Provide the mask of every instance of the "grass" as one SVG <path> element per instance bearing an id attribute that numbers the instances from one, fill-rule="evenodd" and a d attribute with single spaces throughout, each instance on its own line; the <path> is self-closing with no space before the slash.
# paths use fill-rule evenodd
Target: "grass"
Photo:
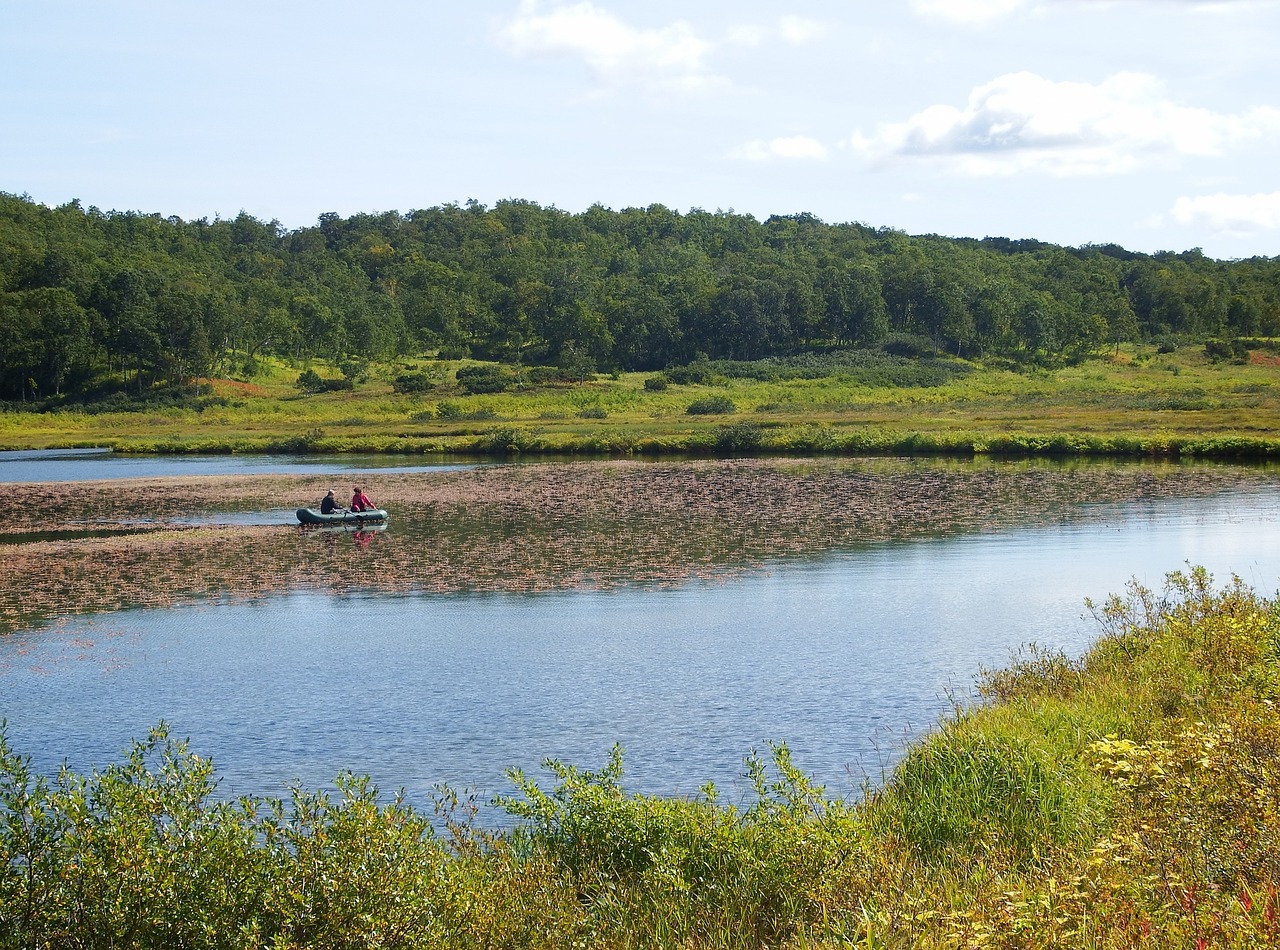
<path id="1" fill-rule="evenodd" d="M 473 822 L 472 802 L 441 788 L 434 816 L 421 813 L 354 776 L 341 776 L 333 793 L 298 790 L 287 800 L 219 801 L 213 765 L 158 728 L 120 763 L 91 774 L 34 775 L 19 753 L 0 741 L 0 947 L 942 947 L 1273 947 L 1280 938 L 1280 606 L 1234 580 L 1221 588 L 1200 569 L 1189 569 L 1158 592 L 1133 587 L 1096 609 L 1103 635 L 1081 659 L 1035 650 L 981 680 L 986 703 L 959 711 L 918 744 L 884 785 L 855 802 L 828 799 L 779 746 L 745 761 L 756 799 L 743 806 L 722 804 L 711 786 L 690 800 L 629 793 L 620 749 L 595 770 L 550 761 L 549 786 L 516 771 L 504 806 L 519 822 L 512 832 L 487 832 Z"/>
<path id="2" fill-rule="evenodd" d="M 1064 453 L 1270 457 L 1280 452 L 1280 367 L 1262 353 L 1245 365 L 1211 362 L 1199 346 L 1167 354 L 1145 349 L 1115 353 L 1064 369 L 1021 372 L 975 364 L 938 386 L 869 386 L 851 375 L 764 379 L 712 377 L 712 383 L 645 388 L 652 373 L 625 374 L 572 385 L 527 386 L 512 392 L 468 396 L 453 381 L 463 363 L 422 361 L 375 366 L 354 391 L 305 395 L 296 388 L 297 367 L 263 361 L 261 375 L 247 381 L 213 380 L 214 403 L 204 408 L 154 408 L 128 412 L 23 412 L 18 406 L 0 414 L 0 445 L 12 449 L 99 445 L 132 452 L 228 452 L 301 451 L 484 454 L 511 452 L 598 455 L 724 452 L 723 426 L 748 420 L 761 428 L 751 451 L 769 453 Z M 395 377 L 424 368 L 440 381 L 429 394 L 396 394 Z M 696 409 L 712 399 L 731 410 L 703 416 Z"/>

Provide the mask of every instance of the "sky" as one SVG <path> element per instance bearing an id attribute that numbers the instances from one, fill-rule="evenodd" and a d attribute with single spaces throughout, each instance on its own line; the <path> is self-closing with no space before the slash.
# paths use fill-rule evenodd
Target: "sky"
<path id="1" fill-rule="evenodd" d="M 568 211 L 649 206 L 769 215 L 808 213 L 821 219 L 957 237 L 1034 238 L 1066 246 L 1115 243 L 1136 251 L 1199 249 L 1222 260 L 1280 254 L 1280 0 L 678 0 L 307 0 L 0 0 L 0 190 L 54 206 L 78 198 L 85 207 L 212 219 L 245 213 L 293 229 L 313 225 L 321 213 L 381 213 L 514 198 Z"/>

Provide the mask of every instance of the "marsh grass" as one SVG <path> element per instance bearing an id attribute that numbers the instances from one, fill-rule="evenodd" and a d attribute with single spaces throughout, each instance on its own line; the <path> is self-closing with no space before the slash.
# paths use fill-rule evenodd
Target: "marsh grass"
<path id="1" fill-rule="evenodd" d="M 144 407 L 118 412 L 60 411 L 34 414 L 12 406 L 0 413 L 0 446 L 14 449 L 96 444 L 134 452 L 282 451 L 506 453 L 503 440 L 483 437 L 501 427 L 538 425 L 540 437 L 521 451 L 557 454 L 714 452 L 716 417 L 689 416 L 688 406 L 726 399 L 741 413 L 767 413 L 783 427 L 761 439 L 761 452 L 805 452 L 786 432 L 816 426 L 829 430 L 823 451 L 853 454 L 870 452 L 1015 453 L 1062 452 L 1096 454 L 1273 456 L 1280 436 L 1280 365 L 1212 363 L 1198 346 L 1164 354 L 1148 349 L 1052 371 L 1017 371 L 960 362 L 926 386 L 871 384 L 859 375 L 815 366 L 793 374 L 771 367 L 734 366 L 734 377 L 717 373 L 658 388 L 646 384 L 653 374 L 601 376 L 571 385 L 522 383 L 505 393 L 468 394 L 455 382 L 458 370 L 480 366 L 473 361 L 417 361 L 376 368 L 354 390 L 307 395 L 296 390 L 297 368 L 267 361 L 251 381 L 212 380 L 213 397 L 205 406 Z M 394 379 L 415 372 L 438 381 L 431 392 L 395 392 Z M 317 430 L 323 438 L 298 443 L 298 434 Z M 316 363 L 325 375 L 339 371 Z"/>
<path id="2" fill-rule="evenodd" d="M 519 821 L 511 832 L 485 832 L 457 793 L 441 788 L 436 816 L 425 815 L 356 776 L 340 775 L 332 793 L 296 789 L 287 799 L 218 800 L 214 767 L 159 726 L 119 763 L 89 774 L 37 775 L 0 734 L 0 947 L 914 947 L 1259 947 L 1280 942 L 1280 605 L 1233 581 L 1222 588 L 1196 568 L 1171 575 L 1160 593 L 1134 586 L 1097 609 L 1102 628 L 1095 649 L 1077 659 L 1035 650 L 982 678 L 988 702 L 959 712 L 920 742 L 887 782 L 856 801 L 828 800 L 780 744 L 743 761 L 755 795 L 741 805 L 721 803 L 712 786 L 690 799 L 628 793 L 620 748 L 597 769 L 547 762 L 551 785 L 513 771 L 511 794 L 495 802 Z"/>

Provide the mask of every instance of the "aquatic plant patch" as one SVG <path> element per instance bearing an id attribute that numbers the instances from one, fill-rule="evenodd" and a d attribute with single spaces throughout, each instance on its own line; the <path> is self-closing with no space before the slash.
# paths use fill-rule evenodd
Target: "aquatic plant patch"
<path id="1" fill-rule="evenodd" d="M 634 585 L 667 585 L 764 569 L 771 561 L 854 545 L 1105 517 L 1105 503 L 1273 486 L 1276 477 L 1262 468 L 1214 465 L 943 461 L 822 459 L 716 460 L 657 463 L 626 461 L 534 464 L 366 477 L 371 496 L 393 514 L 388 530 L 363 537 L 304 530 L 288 514 L 295 508 L 315 504 L 334 481 L 328 476 L 191 477 L 104 483 L 45 483 L 27 487 L 29 506 L 13 510 L 5 526 L 11 542 L 30 534 L 31 542 L 0 545 L 0 624 L 14 630 L 35 616 L 47 618 L 133 606 L 158 606 L 210 597 L 251 598 L 275 591 L 364 589 L 383 592 L 542 591 Z M 759 430 L 747 424 L 720 429 L 725 449 L 754 444 Z M 239 523 L 237 513 L 284 510 L 278 525 Z M 144 534 L 50 538 L 47 533 L 137 530 Z"/>

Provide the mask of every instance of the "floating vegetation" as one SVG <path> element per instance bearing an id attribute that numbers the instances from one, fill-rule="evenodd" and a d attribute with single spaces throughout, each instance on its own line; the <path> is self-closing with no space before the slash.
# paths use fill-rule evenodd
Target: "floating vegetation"
<path id="1" fill-rule="evenodd" d="M 301 589 L 395 593 L 534 592 L 633 585 L 670 585 L 761 569 L 772 560 L 812 556 L 825 551 L 936 536 L 1097 518 L 1102 504 L 1275 485 L 1266 469 L 1241 466 L 1075 462 L 869 459 L 742 459 L 651 463 L 635 461 L 545 463 L 378 476 L 370 493 L 394 514 L 389 531 L 312 534 L 294 525 L 190 524 L 192 513 L 233 520 L 236 513 L 297 507 L 314 503 L 334 481 L 331 476 L 200 477 L 95 483 L 44 483 L 28 487 L 29 506 L 11 511 L 7 535 L 31 539 L 0 548 L 0 629 L 18 629 L 40 619 L 135 607 L 161 607 L 208 598 L 251 599 Z"/>

